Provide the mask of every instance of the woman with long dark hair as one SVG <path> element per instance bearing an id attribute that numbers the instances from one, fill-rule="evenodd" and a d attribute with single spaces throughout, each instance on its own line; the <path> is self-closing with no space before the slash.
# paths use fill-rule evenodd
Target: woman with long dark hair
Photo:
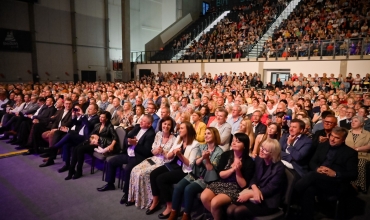
<path id="1" fill-rule="evenodd" d="M 243 189 L 248 186 L 254 172 L 254 163 L 249 154 L 249 139 L 247 135 L 243 133 L 235 133 L 233 139 L 231 146 L 231 150 L 223 153 L 218 164 L 217 169 L 220 179 L 212 183 L 202 192 L 201 197 L 202 202 L 206 209 L 211 212 L 215 220 L 226 219 L 223 218 L 222 207 L 232 202 L 236 202 L 239 192 Z"/>
<path id="2" fill-rule="evenodd" d="M 113 152 L 117 150 L 116 144 L 118 140 L 118 137 L 115 130 L 114 131 L 114 126 L 110 123 L 111 115 L 108 111 L 103 111 L 99 117 L 100 123 L 96 124 L 91 134 L 90 139 L 82 144 L 77 146 L 73 149 L 71 162 L 68 175 L 64 180 L 77 179 L 82 176 L 82 168 L 84 161 L 84 155 L 87 153 L 93 153 L 95 148 L 98 148 L 100 153 Z"/>

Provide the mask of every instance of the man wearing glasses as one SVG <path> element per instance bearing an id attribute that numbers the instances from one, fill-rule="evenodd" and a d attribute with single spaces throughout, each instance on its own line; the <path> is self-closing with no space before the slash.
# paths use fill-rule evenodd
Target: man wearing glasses
<path id="1" fill-rule="evenodd" d="M 289 133 L 283 135 L 279 142 L 282 149 L 281 153 L 282 161 L 285 166 L 291 170 L 295 177 L 295 179 L 298 179 L 308 172 L 308 163 L 310 159 L 312 145 L 312 141 L 310 138 L 303 134 L 306 125 L 302 120 L 298 119 L 292 119 L 289 129 Z"/>
<path id="2" fill-rule="evenodd" d="M 295 185 L 295 189 L 300 195 L 302 200 L 301 204 L 302 208 L 302 219 L 314 219 L 315 203 L 315 197 L 320 198 L 324 197 L 339 196 L 345 192 L 344 188 L 350 188 L 350 181 L 355 180 L 358 174 L 358 170 L 357 166 L 358 162 L 358 155 L 356 151 L 345 144 L 345 140 L 349 131 L 342 127 L 334 127 L 330 133 L 328 141 L 322 144 L 316 151 L 309 163 L 310 172 L 303 176 Z"/>
<path id="3" fill-rule="evenodd" d="M 353 117 L 354 117 L 356 113 L 355 114 L 355 109 L 351 108 L 348 108 L 346 111 L 346 119 L 345 119 L 341 121 L 340 122 L 340 127 L 343 127 L 349 130 L 351 129 L 352 116 Z"/>

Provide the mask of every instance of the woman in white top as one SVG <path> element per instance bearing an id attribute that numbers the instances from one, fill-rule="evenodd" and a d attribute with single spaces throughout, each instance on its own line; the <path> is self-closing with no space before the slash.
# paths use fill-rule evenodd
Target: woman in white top
<path id="1" fill-rule="evenodd" d="M 175 126 L 172 119 L 169 117 L 164 117 L 161 121 L 159 126 L 159 130 L 156 135 L 152 147 L 152 152 L 154 156 L 147 159 L 142 162 L 133 168 L 131 173 L 128 198 L 129 204 L 135 204 L 136 207 L 140 207 L 142 209 L 150 207 L 152 200 L 152 191 L 150 185 L 150 173 L 155 169 L 167 162 L 172 161 L 167 158 L 167 154 L 171 149 L 174 145 L 176 137 L 172 134 Z"/>
<path id="2" fill-rule="evenodd" d="M 159 195 L 162 195 L 166 202 L 166 209 L 160 214 L 157 216 L 161 219 L 166 219 L 169 217 L 172 207 L 172 185 L 178 182 L 189 173 L 192 171 L 192 165 L 195 161 L 197 152 L 198 152 L 199 144 L 195 139 L 196 137 L 196 133 L 193 126 L 190 122 L 184 122 L 180 124 L 179 134 L 171 150 L 167 154 L 167 159 L 172 160 L 172 162 L 159 167 L 151 172 L 150 177 L 150 181 L 152 192 L 153 197 L 153 201 L 151 206 L 146 212 L 147 215 L 153 214 L 159 207 Z"/>

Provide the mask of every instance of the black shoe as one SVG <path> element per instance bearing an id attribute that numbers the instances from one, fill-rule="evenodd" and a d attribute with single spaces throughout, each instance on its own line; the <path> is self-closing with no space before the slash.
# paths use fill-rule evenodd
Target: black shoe
<path id="1" fill-rule="evenodd" d="M 52 165 L 54 165 L 54 160 L 46 160 L 48 161 L 40 165 L 38 166 L 40 167 L 46 167 Z"/>
<path id="2" fill-rule="evenodd" d="M 8 139 L 10 140 L 6 141 L 6 143 L 10 144 L 18 139 L 11 138 L 13 139 Z"/>
<path id="3" fill-rule="evenodd" d="M 74 177 L 72 179 L 76 180 L 74 179 L 80 179 L 78 178 L 82 177 L 82 173 L 77 172 L 72 176 Z"/>
<path id="4" fill-rule="evenodd" d="M 63 166 L 62 168 L 58 169 L 58 172 L 61 173 L 69 170 L 69 166 L 65 166 L 67 165 Z"/>
<path id="5" fill-rule="evenodd" d="M 19 146 L 14 148 L 17 150 L 22 150 L 26 149 L 22 146 Z"/>
<path id="6" fill-rule="evenodd" d="M 100 192 L 111 190 L 115 190 L 115 188 L 114 184 L 111 184 L 109 183 L 99 188 L 97 188 L 97 191 L 101 191 Z"/>
<path id="7" fill-rule="evenodd" d="M 38 155 L 43 158 L 47 158 L 51 155 L 48 153 L 45 153 Z"/>
<path id="8" fill-rule="evenodd" d="M 6 140 L 10 138 L 8 135 L 4 135 L 4 136 L 0 138 L 0 140 Z"/>
<path id="9" fill-rule="evenodd" d="M 29 150 L 21 155 L 23 155 L 24 156 L 31 155 L 35 152 L 33 150 Z"/>
<path id="10" fill-rule="evenodd" d="M 128 207 L 129 206 L 131 206 L 135 204 L 135 202 L 134 202 L 129 201 L 124 204 Z"/>
<path id="11" fill-rule="evenodd" d="M 148 208 L 146 211 L 146 215 L 150 215 L 154 213 L 160 209 L 161 209 L 161 207 L 159 203 L 156 207 L 151 210 Z"/>
<path id="12" fill-rule="evenodd" d="M 124 193 L 120 201 L 120 204 L 124 204 L 127 203 L 127 197 L 126 193 Z"/>
<path id="13" fill-rule="evenodd" d="M 69 170 L 68 175 L 65 179 L 65 180 L 69 180 L 73 178 L 73 174 L 74 175 L 76 171 L 74 170 Z"/>
<path id="14" fill-rule="evenodd" d="M 170 215 L 171 212 L 166 215 L 163 215 L 163 213 L 160 213 L 158 216 L 159 219 L 168 219 Z"/>

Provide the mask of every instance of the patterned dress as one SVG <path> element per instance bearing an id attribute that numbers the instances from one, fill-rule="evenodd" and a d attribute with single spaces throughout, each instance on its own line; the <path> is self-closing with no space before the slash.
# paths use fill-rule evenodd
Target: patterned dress
<path id="1" fill-rule="evenodd" d="M 133 168 L 131 173 L 130 180 L 128 197 L 128 201 L 135 200 L 135 206 L 144 209 L 149 208 L 151 204 L 152 200 L 152 192 L 150 182 L 150 173 L 155 169 L 160 166 L 162 166 L 165 162 L 169 162 L 162 155 L 159 155 L 148 158 Z M 171 135 L 166 143 L 162 142 L 163 136 L 162 131 L 158 131 L 156 135 L 154 142 L 152 146 L 152 150 L 162 146 L 164 151 L 166 152 L 170 151 L 171 147 L 173 146 L 176 139 L 175 135 Z M 150 159 L 156 164 L 151 165 L 148 161 Z"/>

